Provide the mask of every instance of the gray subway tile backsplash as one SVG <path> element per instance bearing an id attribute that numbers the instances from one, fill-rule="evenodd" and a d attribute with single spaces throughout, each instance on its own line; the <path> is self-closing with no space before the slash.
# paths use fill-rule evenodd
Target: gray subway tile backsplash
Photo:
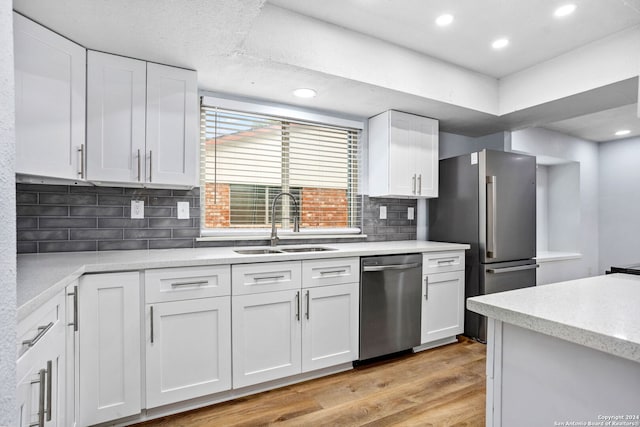
<path id="1" fill-rule="evenodd" d="M 199 209 L 190 209 L 191 218 L 187 220 L 176 220 L 175 211 L 176 201 L 188 201 L 191 207 L 199 206 L 199 189 L 188 190 L 150 189 L 111 187 L 17 184 L 16 191 L 17 217 L 17 253 L 148 249 L 151 241 L 161 241 L 157 247 L 195 247 L 195 238 L 199 236 Z M 145 204 L 145 219 L 130 219 L 131 200 L 143 200 Z M 182 235 L 173 235 L 174 227 L 189 233 Z M 160 199 L 163 206 L 151 206 L 151 201 L 157 204 Z M 176 238 L 176 243 L 167 243 Z"/>
<path id="2" fill-rule="evenodd" d="M 200 233 L 200 192 L 198 188 L 185 190 L 29 184 L 17 184 L 16 198 L 17 208 L 17 253 L 120 250 L 265 245 L 269 240 L 195 242 Z M 407 207 L 416 208 L 416 201 L 408 199 L 374 198 L 362 196 L 362 228 L 369 241 L 411 240 L 416 238 L 416 220 L 407 220 Z M 145 219 L 130 219 L 130 200 L 143 200 L 145 204 Z M 177 218 L 177 201 L 190 202 L 190 218 L 185 220 Z M 307 239 L 290 242 L 297 244 L 323 244 L 329 241 L 317 239 Z M 379 206 L 387 206 L 387 219 L 379 219 Z M 358 242 L 362 239 L 338 239 L 336 242 Z"/>

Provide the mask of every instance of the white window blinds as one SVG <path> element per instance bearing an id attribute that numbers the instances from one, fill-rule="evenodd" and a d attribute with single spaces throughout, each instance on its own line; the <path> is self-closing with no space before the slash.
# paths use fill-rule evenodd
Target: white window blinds
<path id="1" fill-rule="evenodd" d="M 203 230 L 252 230 L 269 228 L 271 223 L 271 204 L 279 192 L 291 192 L 299 204 L 300 232 L 360 232 L 360 208 L 357 195 L 359 130 L 291 120 L 283 118 L 217 108 L 213 106 L 201 105 L 201 134 L 202 138 L 201 167 L 201 179 Z M 276 207 L 276 225 L 281 228 L 292 228 L 295 213 L 293 200 L 281 196 Z"/>

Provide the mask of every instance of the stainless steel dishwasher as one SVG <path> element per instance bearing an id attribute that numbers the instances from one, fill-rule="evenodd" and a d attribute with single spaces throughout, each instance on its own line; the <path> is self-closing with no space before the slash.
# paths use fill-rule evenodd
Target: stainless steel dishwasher
<path id="1" fill-rule="evenodd" d="M 410 254 L 406 255 L 397 255 L 361 257 L 360 310 L 359 360 L 364 360 L 412 348 L 420 345 L 422 254 Z"/>

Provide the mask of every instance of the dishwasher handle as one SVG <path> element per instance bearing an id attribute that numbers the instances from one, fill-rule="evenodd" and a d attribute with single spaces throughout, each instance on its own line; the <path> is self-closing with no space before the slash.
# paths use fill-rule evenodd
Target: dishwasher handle
<path id="1" fill-rule="evenodd" d="M 407 264 L 393 264 L 385 265 L 367 266 L 363 266 L 363 272 L 377 272 L 391 270 L 402 270 L 420 267 L 420 263 L 409 263 Z"/>

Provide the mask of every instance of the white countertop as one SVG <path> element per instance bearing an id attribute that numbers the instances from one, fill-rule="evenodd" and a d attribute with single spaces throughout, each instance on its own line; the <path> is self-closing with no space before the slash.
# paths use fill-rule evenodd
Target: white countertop
<path id="1" fill-rule="evenodd" d="M 248 247 L 235 248 L 231 247 L 155 250 L 117 251 L 29 254 L 17 255 L 17 290 L 18 320 L 21 320 L 78 278 L 83 274 L 91 273 L 149 269 L 156 268 L 280 261 L 408 253 L 465 250 L 471 246 L 462 244 L 410 240 L 410 241 L 335 243 L 304 245 L 289 245 L 285 247 L 308 246 L 320 246 L 333 248 L 337 250 L 318 252 L 269 254 L 263 255 L 244 255 L 235 253 L 232 249 L 247 249 Z"/>
<path id="2" fill-rule="evenodd" d="M 467 299 L 467 309 L 498 320 L 582 345 L 640 363 L 640 276 L 621 274 L 613 274 L 563 282 L 475 297 Z"/>

